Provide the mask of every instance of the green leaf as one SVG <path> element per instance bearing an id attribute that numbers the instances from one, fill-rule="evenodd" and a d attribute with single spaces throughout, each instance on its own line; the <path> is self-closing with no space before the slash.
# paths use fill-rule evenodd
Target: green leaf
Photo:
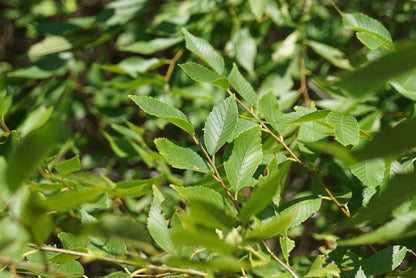
<path id="1" fill-rule="evenodd" d="M 254 65 L 255 59 L 257 52 L 257 48 L 256 43 L 252 36 L 247 28 L 244 28 L 237 33 L 235 41 L 235 46 L 236 58 L 239 64 L 247 71 L 251 73 L 254 71 Z"/>
<path id="2" fill-rule="evenodd" d="M 227 141 L 232 134 L 236 126 L 238 119 L 238 110 L 234 95 L 227 98 L 216 105 L 210 113 L 205 124 L 204 133 L 204 139 L 205 145 L 209 154 L 214 155 Z"/>
<path id="3" fill-rule="evenodd" d="M 73 261 L 69 261 L 63 264 L 58 267 L 58 270 L 63 272 L 77 277 L 85 275 L 84 274 L 84 269 L 82 265 L 78 261 L 72 260 Z"/>
<path id="4" fill-rule="evenodd" d="M 282 205 L 280 209 L 281 209 L 280 215 L 283 217 L 285 215 L 291 215 L 292 219 L 289 227 L 294 227 L 300 224 L 306 220 L 310 217 L 317 211 L 320 209 L 322 201 L 321 198 L 313 196 L 306 196 L 293 200 Z"/>
<path id="5" fill-rule="evenodd" d="M 81 163 L 78 154 L 70 159 L 60 162 L 55 164 L 55 169 L 63 176 L 81 170 Z"/>
<path id="6" fill-rule="evenodd" d="M 370 160 L 358 163 L 351 166 L 351 170 L 352 174 L 358 178 L 361 182 L 367 186 L 375 187 L 381 184 L 384 179 L 384 175 L 386 167 L 385 161 L 382 159 L 373 159 L 375 160 Z"/>
<path id="7" fill-rule="evenodd" d="M 238 68 L 234 63 L 232 70 L 229 75 L 228 79 L 231 85 L 244 100 L 251 106 L 255 106 L 257 101 L 257 95 L 250 83 L 245 79 L 238 69 Z"/>
<path id="8" fill-rule="evenodd" d="M 76 235 L 69 233 L 61 232 L 57 234 L 59 238 L 62 243 L 63 248 L 69 250 L 69 249 L 78 248 L 87 248 L 89 241 L 88 237 L 81 235 Z"/>
<path id="9" fill-rule="evenodd" d="M 131 57 L 122 61 L 116 65 L 98 65 L 101 69 L 117 73 L 130 75 L 133 78 L 138 78 L 139 73 L 144 73 L 148 71 L 159 67 L 165 64 L 164 59 L 159 59 L 155 58 L 145 59 L 141 57 Z"/>
<path id="10" fill-rule="evenodd" d="M 279 120 L 280 120 L 282 116 L 279 109 L 279 104 L 277 99 L 273 92 L 273 91 L 270 90 L 259 99 L 258 108 L 261 112 L 268 123 L 270 123 L 273 128 L 281 134 L 282 133 L 286 130 L 287 126 L 285 125 L 279 124 Z"/>
<path id="11" fill-rule="evenodd" d="M 251 11 L 255 16 L 258 21 L 263 17 L 267 4 L 270 1 L 268 0 L 249 0 L 249 3 Z"/>
<path id="12" fill-rule="evenodd" d="M 51 196 L 47 199 L 42 202 L 42 206 L 50 210 L 57 211 L 62 211 L 64 212 L 82 204 L 96 201 L 101 194 L 103 194 L 104 190 L 97 186 L 90 186 L 88 187 L 83 187 L 71 190 L 58 192 L 57 194 Z"/>
<path id="13" fill-rule="evenodd" d="M 124 181 L 116 183 L 116 184 L 115 188 L 110 191 L 109 190 L 109 194 L 120 197 L 128 197 L 126 196 L 135 197 L 140 197 L 148 194 L 152 192 L 152 184 L 161 184 L 163 181 L 162 176 L 161 176 L 150 179 L 140 180 L 136 180 Z"/>
<path id="14" fill-rule="evenodd" d="M 228 148 L 230 148 L 230 157 L 225 161 L 224 165 L 228 180 L 233 190 L 236 192 L 243 188 L 251 185 L 249 181 L 262 160 L 262 156 L 261 131 L 260 126 L 256 126 L 241 133 Z"/>
<path id="15" fill-rule="evenodd" d="M 277 215 L 273 217 L 268 223 L 263 226 L 257 227 L 247 233 L 245 240 L 248 241 L 258 241 L 270 238 L 283 233 L 290 227 L 292 222 L 295 215 L 295 211 L 291 213 L 287 213 L 283 215 Z"/>
<path id="16" fill-rule="evenodd" d="M 364 14 L 358 13 L 343 13 L 342 15 L 343 19 L 343 23 L 346 28 L 351 29 L 358 32 L 363 32 L 377 37 L 392 47 L 393 44 L 391 36 L 389 32 L 381 23 L 374 19 Z"/>
<path id="17" fill-rule="evenodd" d="M 416 55 L 412 55 L 416 52 L 416 43 L 412 42 L 398 51 L 388 54 L 360 68 L 336 84 L 338 86 L 345 90 L 348 95 L 354 98 L 359 99 L 371 94 L 374 94 L 376 90 L 380 85 L 393 78 L 411 70 L 416 66 Z"/>
<path id="18" fill-rule="evenodd" d="M 221 208 L 213 204 L 209 201 L 201 200 L 194 200 L 190 199 L 186 201 L 189 208 L 189 215 L 195 222 L 207 227 L 210 228 L 225 230 L 231 230 L 235 223 L 235 216 L 230 214 L 223 208 Z"/>
<path id="19" fill-rule="evenodd" d="M 292 119 L 286 122 L 288 124 L 304 123 L 305 122 L 314 121 L 318 120 L 325 119 L 331 111 L 329 110 L 317 110 L 319 111 L 314 111 L 305 115 L 298 115 L 300 116 L 296 119 Z"/>
<path id="20" fill-rule="evenodd" d="M 183 36 L 184 34 L 186 44 L 186 48 L 195 54 L 211 67 L 218 75 L 222 74 L 224 70 L 224 61 L 220 54 L 218 54 L 214 48 L 205 40 L 201 38 L 194 36 L 190 33 L 184 28 L 182 28 Z"/>
<path id="21" fill-rule="evenodd" d="M 397 175 L 392 178 L 386 186 L 379 196 L 373 198 L 365 208 L 358 210 L 357 214 L 354 218 L 354 223 L 360 223 L 364 221 L 371 221 L 379 223 L 383 221 L 389 217 L 394 208 L 413 197 L 416 193 L 416 187 L 414 186 L 414 182 L 416 179 L 416 173 L 405 175 Z"/>
<path id="22" fill-rule="evenodd" d="M 336 139 L 345 146 L 350 145 L 358 145 L 359 141 L 359 127 L 357 122 L 355 118 L 351 116 L 347 115 L 343 115 L 339 113 L 335 112 L 330 112 L 327 117 L 327 122 L 334 126 Z"/>
<path id="23" fill-rule="evenodd" d="M 162 194 L 154 184 L 153 186 L 153 198 L 151 206 L 149 211 L 149 215 L 147 221 L 147 227 L 152 237 L 159 246 L 169 253 L 173 251 L 174 247 L 169 234 L 168 227 L 168 223 L 163 214 L 162 204 L 165 199 Z"/>
<path id="24" fill-rule="evenodd" d="M 416 146 L 416 143 L 414 139 L 416 136 L 416 119 L 412 119 L 410 120 L 406 120 L 391 128 L 388 128 L 375 135 L 373 139 L 366 144 L 366 145 L 353 153 L 359 159 L 370 159 L 380 157 L 396 157 L 410 150 Z"/>
<path id="25" fill-rule="evenodd" d="M 407 248 L 403 246 L 396 245 L 394 246 L 388 247 L 380 251 L 373 255 L 365 261 L 362 265 L 366 275 L 381 275 L 392 271 L 400 265 L 404 259 L 407 252 Z"/>
<path id="26" fill-rule="evenodd" d="M 394 89 L 404 96 L 412 100 L 416 101 L 416 68 L 415 68 L 410 71 L 404 73 L 390 80 L 390 84 L 394 87 Z"/>
<path id="27" fill-rule="evenodd" d="M 234 215 L 237 213 L 236 209 L 226 200 L 221 196 L 221 194 L 207 187 L 198 186 L 186 187 L 182 187 L 171 185 L 172 188 L 181 196 L 186 200 L 189 201 L 189 200 L 205 202 L 210 204 L 218 208 Z"/>
<path id="28" fill-rule="evenodd" d="M 52 114 L 53 110 L 52 106 L 47 108 L 43 106 L 42 106 L 33 111 L 26 117 L 24 122 L 20 125 L 18 129 L 21 133 L 21 136 L 24 137 L 32 131 L 37 129 L 47 122 Z"/>
<path id="29" fill-rule="evenodd" d="M 187 132 L 191 135 L 194 135 L 194 129 L 192 125 L 189 121 L 185 114 L 170 105 L 160 101 L 160 100 L 151 97 L 143 96 L 138 96 L 130 95 L 129 98 L 133 100 L 144 112 L 162 119 L 164 119 L 174 124 L 180 128 Z"/>
<path id="30" fill-rule="evenodd" d="M 267 167 L 267 175 L 260 178 L 258 183 L 258 187 L 251 195 L 246 204 L 242 207 L 241 214 L 241 220 L 244 222 L 248 221 L 251 216 L 256 214 L 260 212 L 270 204 L 273 199 L 275 195 L 280 189 L 280 184 L 282 176 L 282 173 L 279 172 L 277 161 L 277 156 L 274 156 Z"/>
<path id="31" fill-rule="evenodd" d="M 209 83 L 214 81 L 218 79 L 218 75 L 211 70 L 203 66 L 196 63 L 190 62 L 189 63 L 181 64 L 179 65 L 192 80 L 199 82 L 207 82 Z"/>
<path id="32" fill-rule="evenodd" d="M 68 41 L 65 37 L 59 36 L 49 36 L 47 37 L 41 41 L 31 46 L 28 52 L 29 59 L 33 61 L 37 59 L 42 56 L 46 55 L 60 52 L 70 50 L 73 46 L 70 41 Z"/>
<path id="33" fill-rule="evenodd" d="M 352 70 L 353 68 L 350 63 L 348 59 L 344 58 L 345 54 L 341 51 L 338 49 L 328 45 L 314 41 L 308 41 L 308 46 L 309 46 L 319 55 L 330 62 L 330 63 L 339 68 L 348 70 Z"/>
<path id="34" fill-rule="evenodd" d="M 282 254 L 285 259 L 286 263 L 289 264 L 289 254 L 293 249 L 295 246 L 295 241 L 291 240 L 287 235 L 287 231 L 283 236 L 279 237 L 279 241 L 282 252 Z"/>
<path id="35" fill-rule="evenodd" d="M 165 138 L 158 138 L 154 141 L 156 146 L 159 151 L 167 160 L 170 165 L 175 168 L 182 169 L 186 169 L 205 173 L 211 170 L 211 168 L 208 163 L 204 160 L 194 151 L 192 149 L 180 146 L 173 142 Z"/>
<path id="36" fill-rule="evenodd" d="M 0 119 L 4 118 L 10 108 L 11 107 L 13 98 L 12 95 L 6 96 L 1 96 L 0 94 Z"/>
<path id="37" fill-rule="evenodd" d="M 359 41 L 368 48 L 374 50 L 386 44 L 386 40 L 383 39 L 370 33 L 362 32 L 357 32 L 356 35 Z"/>
<path id="38" fill-rule="evenodd" d="M 148 41 L 141 41 L 137 42 L 127 45 L 120 45 L 119 48 L 120 51 L 130 52 L 139 54 L 148 55 L 171 47 L 177 44 L 183 40 L 183 38 L 181 37 L 177 37 L 175 38 L 159 38 Z"/>
<path id="39" fill-rule="evenodd" d="M 42 160 L 52 152 L 60 138 L 61 134 L 62 126 L 57 120 L 53 120 L 25 137 L 24 140 L 15 147 L 8 158 L 8 167 L 6 173 L 6 178 L 9 188 L 12 192 L 18 189 L 18 188 L 25 180 L 29 178 L 36 169 Z"/>
<path id="40" fill-rule="evenodd" d="M 376 230 L 368 233 L 363 234 L 353 238 L 344 240 L 337 241 L 338 245 L 344 245 L 348 246 L 357 245 L 365 245 L 377 243 L 378 244 L 382 244 L 394 240 L 402 239 L 406 237 L 415 235 L 416 231 L 410 229 L 416 222 L 416 211 L 411 211 L 402 215 L 380 227 Z"/>
<path id="41" fill-rule="evenodd" d="M 308 272 L 303 277 L 307 278 L 326 277 L 340 277 L 341 270 L 338 267 L 334 262 L 329 263 L 328 265 L 324 266 L 325 256 L 323 255 L 318 255 L 308 270 Z"/>

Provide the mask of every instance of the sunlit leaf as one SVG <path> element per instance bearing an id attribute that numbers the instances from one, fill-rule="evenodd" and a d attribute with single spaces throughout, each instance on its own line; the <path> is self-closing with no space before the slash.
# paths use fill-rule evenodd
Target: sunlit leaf
<path id="1" fill-rule="evenodd" d="M 245 101 L 252 106 L 255 106 L 257 101 L 257 95 L 250 83 L 245 79 L 238 69 L 238 68 L 234 63 L 233 68 L 228 77 L 228 79 L 231 85 L 237 92 Z"/>

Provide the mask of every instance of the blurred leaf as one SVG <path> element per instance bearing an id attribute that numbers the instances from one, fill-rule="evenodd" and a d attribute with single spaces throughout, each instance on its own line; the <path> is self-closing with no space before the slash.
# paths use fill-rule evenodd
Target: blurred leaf
<path id="1" fill-rule="evenodd" d="M 57 193 L 51 196 L 47 199 L 42 202 L 42 206 L 50 210 L 61 211 L 67 211 L 71 209 L 76 206 L 86 203 L 92 202 L 98 199 L 98 197 L 102 194 L 104 190 L 99 188 L 98 186 L 93 186 L 89 187 L 83 187 L 71 190 L 63 191 Z"/>
<path id="2" fill-rule="evenodd" d="M 141 57 L 131 57 L 122 61 L 116 65 L 99 65 L 100 68 L 117 73 L 123 74 L 127 74 L 134 78 L 136 78 L 139 76 L 138 73 L 144 73 L 151 70 L 155 69 L 165 64 L 164 59 L 160 59 L 156 58 L 145 59 Z"/>
<path id="3" fill-rule="evenodd" d="M 55 169 L 63 176 L 67 175 L 67 174 L 81 170 L 81 163 L 78 154 L 70 159 L 60 162 L 55 164 Z"/>
<path id="4" fill-rule="evenodd" d="M 227 98 L 216 105 L 210 113 L 205 123 L 204 134 L 204 142 L 206 147 L 209 154 L 213 155 L 225 144 L 232 134 L 234 130 L 237 123 L 238 117 L 238 111 L 236 102 L 233 95 Z"/>
<path id="5" fill-rule="evenodd" d="M 305 221 L 310 217 L 317 211 L 321 208 L 322 199 L 318 197 L 312 196 L 305 196 L 307 197 L 302 197 L 283 204 L 281 206 L 280 216 L 282 217 L 286 215 L 291 215 L 291 221 L 288 227 L 294 227 L 300 224 Z"/>
<path id="6" fill-rule="evenodd" d="M 251 216 L 256 214 L 260 212 L 269 205 L 273 198 L 276 193 L 280 191 L 280 184 L 282 176 L 283 176 L 278 169 L 277 158 L 278 157 L 274 156 L 267 167 L 267 175 L 260 178 L 258 184 L 258 188 L 252 193 L 250 197 L 242 208 L 241 213 L 241 220 L 244 222 L 248 221 Z"/>
<path id="7" fill-rule="evenodd" d="M 120 197 L 125 197 L 129 196 L 134 197 L 140 197 L 148 194 L 152 192 L 152 184 L 158 185 L 162 183 L 163 181 L 162 177 L 156 177 L 156 178 L 141 180 L 136 180 L 124 181 L 116 183 L 116 184 L 115 188 L 110 191 L 109 194 Z"/>
<path id="8" fill-rule="evenodd" d="M 369 221 L 373 222 L 380 223 L 389 217 L 394 208 L 413 197 L 416 193 L 416 187 L 414 186 L 414 182 L 416 179 L 416 173 L 405 175 L 397 175 L 392 178 L 385 187 L 385 189 L 377 196 L 373 198 L 365 208 L 359 209 L 356 215 L 353 219 L 355 223 L 360 223 L 364 221 Z"/>
<path id="9" fill-rule="evenodd" d="M 181 29 L 184 35 L 186 43 L 186 48 L 192 52 L 200 58 L 212 68 L 219 75 L 223 73 L 224 69 L 224 61 L 220 54 L 218 54 L 214 48 L 205 40 L 201 38 L 194 36 L 190 33 L 184 28 Z"/>
<path id="10" fill-rule="evenodd" d="M 76 276 L 83 276 L 84 274 L 84 269 L 82 265 L 77 261 L 73 260 L 74 261 L 69 261 L 59 266 L 58 269 L 59 270 L 65 273 Z"/>
<path id="11" fill-rule="evenodd" d="M 122 51 L 140 54 L 147 55 L 169 48 L 177 44 L 183 40 L 183 38 L 181 37 L 175 37 L 173 38 L 158 38 L 148 41 L 141 41 L 137 42 L 127 45 L 120 45 L 118 50 Z"/>
<path id="12" fill-rule="evenodd" d="M 130 95 L 129 98 L 133 100 L 144 112 L 162 119 L 164 119 L 174 124 L 188 133 L 193 136 L 195 131 L 192 125 L 189 121 L 185 114 L 184 114 L 179 110 L 175 108 L 170 105 L 160 101 L 160 100 L 151 97 L 143 96 L 138 96 Z"/>
<path id="13" fill-rule="evenodd" d="M 136 14 L 139 11 L 144 7 L 147 1 L 145 0 L 117 0 L 109 3 L 103 11 L 98 15 L 97 20 L 105 23 L 106 25 L 111 26 L 124 24 L 131 20 Z"/>
<path id="14" fill-rule="evenodd" d="M 416 235 L 416 230 L 414 229 L 414 225 L 416 222 L 416 211 L 411 211 L 402 215 L 401 215 L 389 222 L 375 230 L 350 239 L 348 239 L 337 241 L 338 244 L 344 246 L 375 244 L 373 243 L 381 244 L 389 241 L 401 239 L 407 237 Z"/>
<path id="15" fill-rule="evenodd" d="M 363 263 L 363 268 L 367 276 L 368 275 L 379 275 L 387 273 L 392 271 L 400 265 L 404 259 L 407 252 L 407 248 L 399 245 L 388 247 L 380 251 L 373 255 L 369 258 Z"/>
<path id="16" fill-rule="evenodd" d="M 348 70 L 352 70 L 353 68 L 350 64 L 349 60 L 345 58 L 345 54 L 341 51 L 338 49 L 328 45 L 314 41 L 308 41 L 308 46 L 309 46 L 319 55 L 330 62 L 330 63 L 339 68 Z"/>
<path id="17" fill-rule="evenodd" d="M 47 108 L 43 106 L 42 106 L 30 113 L 26 118 L 23 123 L 19 126 L 18 130 L 20 130 L 22 138 L 23 137 L 24 137 L 32 131 L 37 129 L 47 122 L 50 117 L 52 114 L 54 108 L 52 106 Z"/>
<path id="18" fill-rule="evenodd" d="M 218 79 L 218 75 L 209 69 L 203 66 L 196 63 L 191 62 L 179 65 L 192 80 L 199 82 L 212 82 Z"/>
<path id="19" fill-rule="evenodd" d="M 359 179 L 364 185 L 368 186 L 375 187 L 379 185 L 383 182 L 384 178 L 384 174 L 386 169 L 386 165 L 384 159 L 376 159 L 360 162 L 351 166 L 351 173 Z"/>
<path id="20" fill-rule="evenodd" d="M 416 68 L 413 68 L 413 69 L 398 76 L 397 76 L 391 80 L 390 79 L 390 84 L 401 94 L 406 97 L 412 100 L 416 101 Z"/>
<path id="21" fill-rule="evenodd" d="M 171 185 L 174 190 L 187 201 L 191 200 L 195 201 L 199 201 L 208 203 L 218 208 L 234 215 L 237 213 L 234 207 L 230 203 L 230 202 L 224 199 L 221 194 L 207 187 L 198 186 L 186 187 L 182 187 Z"/>
<path id="22" fill-rule="evenodd" d="M 336 84 L 343 89 L 345 89 L 348 95 L 354 98 L 362 98 L 370 94 L 374 94 L 376 89 L 382 84 L 391 79 L 410 70 L 416 66 L 416 55 L 412 55 L 416 52 L 416 43 L 413 42 L 393 53 L 388 54 L 356 70 L 351 74 Z"/>
<path id="23" fill-rule="evenodd" d="M 250 83 L 245 79 L 238 69 L 238 67 L 234 64 L 233 63 L 233 68 L 228 77 L 228 79 L 231 85 L 244 100 L 251 106 L 255 106 L 257 101 L 257 95 Z"/>
<path id="24" fill-rule="evenodd" d="M 167 161 L 172 167 L 182 169 L 186 169 L 205 173 L 211 170 L 211 166 L 194 151 L 192 149 L 180 146 L 169 140 L 165 138 L 155 138 L 155 144 L 160 153 L 167 159 Z"/>
<path id="25" fill-rule="evenodd" d="M 211 201 L 187 199 L 187 205 L 189 208 L 189 216 L 196 222 L 206 227 L 224 230 L 231 230 L 236 222 L 235 217 L 227 212 L 224 207 L 220 207 L 214 204 L 213 205 Z"/>
<path id="26" fill-rule="evenodd" d="M 287 235 L 287 231 L 285 234 L 280 237 L 279 236 L 280 249 L 281 247 L 283 257 L 284 257 L 287 264 L 289 263 L 289 254 L 293 249 L 295 246 L 295 241 L 291 240 Z"/>
<path id="27" fill-rule="evenodd" d="M 33 61 L 37 59 L 42 56 L 59 52 L 70 50 L 73 46 L 70 41 L 68 41 L 65 37 L 59 36 L 49 36 L 42 40 L 42 41 L 35 44 L 31 46 L 28 52 L 29 59 Z"/>
<path id="28" fill-rule="evenodd" d="M 259 241 L 270 238 L 283 233 L 290 227 L 292 222 L 295 215 L 295 211 L 290 213 L 287 213 L 283 215 L 277 215 L 273 217 L 268 223 L 263 226 L 254 228 L 253 230 L 247 233 L 245 240 L 248 241 Z"/>
<path id="29" fill-rule="evenodd" d="M 370 33 L 362 32 L 357 32 L 356 35 L 360 42 L 368 48 L 374 50 L 386 44 L 386 40 L 379 37 Z"/>
<path id="30" fill-rule="evenodd" d="M 263 157 L 261 139 L 261 133 L 260 126 L 256 126 L 245 131 L 239 134 L 238 137 L 234 140 L 233 144 L 229 146 L 227 150 L 231 153 L 228 159 L 224 162 L 224 166 L 227 176 L 227 177 L 232 189 L 236 192 L 243 188 L 251 185 L 249 181 L 261 162 Z"/>
<path id="31" fill-rule="evenodd" d="M 250 34 L 249 30 L 246 27 L 237 33 L 235 41 L 235 45 L 236 59 L 241 66 L 248 72 L 253 73 L 254 69 L 255 58 L 257 54 L 257 48 L 256 43 L 254 39 Z M 261 2 L 261 0 L 257 0 L 259 1 L 254 2 Z"/>
<path id="32" fill-rule="evenodd" d="M 390 33 L 381 23 L 374 19 L 364 14 L 358 13 L 342 13 L 343 23 L 346 28 L 351 29 L 358 32 L 363 32 L 377 37 L 382 40 L 389 45 L 392 46 L 393 44 Z"/>
<path id="33" fill-rule="evenodd" d="M 266 6 L 269 1 L 270 0 L 249 0 L 250 9 L 255 16 L 258 21 L 260 21 L 263 16 L 264 12 L 265 12 Z"/>
<path id="34" fill-rule="evenodd" d="M 410 119 L 402 122 L 391 128 L 387 128 L 374 136 L 374 138 L 361 148 L 354 152 L 354 155 L 359 159 L 371 159 L 379 157 L 395 157 L 410 150 L 416 146 L 416 143 L 414 139 L 416 136 L 416 119 Z"/>
<path id="35" fill-rule="evenodd" d="M 164 216 L 162 206 L 163 201 L 164 202 L 165 198 L 155 185 L 153 185 L 153 198 L 151 206 L 149 211 L 149 215 L 147 221 L 147 227 L 152 237 L 161 248 L 170 253 L 174 250 L 174 247 L 169 234 L 168 229 L 168 223 Z"/>
<path id="36" fill-rule="evenodd" d="M 332 112 L 329 110 L 317 110 L 319 111 L 314 111 L 305 115 L 298 115 L 300 116 L 295 119 L 292 119 L 285 123 L 289 124 L 293 124 L 306 122 L 319 120 L 327 118 L 328 114 Z"/>
<path id="37" fill-rule="evenodd" d="M 31 176 L 42 160 L 52 152 L 56 147 L 57 142 L 60 138 L 62 125 L 56 120 L 52 120 L 38 129 L 27 135 L 12 151 L 8 159 L 8 167 L 6 173 L 6 178 L 9 188 L 12 192 L 16 191 L 23 182 Z"/>
<path id="38" fill-rule="evenodd" d="M 0 95 L 0 121 L 7 113 L 12 104 L 12 95 L 6 96 L 4 96 L 4 97 Z"/>

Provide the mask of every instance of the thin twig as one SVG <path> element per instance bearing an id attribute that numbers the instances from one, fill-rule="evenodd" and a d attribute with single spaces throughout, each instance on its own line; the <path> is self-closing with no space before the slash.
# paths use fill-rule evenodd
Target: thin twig
<path id="1" fill-rule="evenodd" d="M 240 208 L 237 199 L 233 197 L 231 193 L 226 186 L 221 177 L 215 164 L 215 159 L 214 155 L 211 159 L 211 157 L 207 152 L 200 141 L 194 136 L 193 135 L 194 142 L 200 147 L 208 161 L 212 167 L 214 171 L 213 177 L 218 181 L 226 193 L 228 197 L 232 200 L 234 206 L 239 214 L 240 214 Z"/>
<path id="2" fill-rule="evenodd" d="M 272 258 L 282 266 L 295 278 L 300 278 L 297 275 L 291 268 L 278 258 L 265 242 L 263 240 L 263 243 L 266 249 Z"/>
<path id="3" fill-rule="evenodd" d="M 365 131 L 361 129 L 358 130 L 370 139 L 374 138 L 370 135 L 370 134 Z"/>
<path id="4" fill-rule="evenodd" d="M 94 260 L 98 260 L 118 264 L 122 264 L 129 265 L 137 267 L 143 267 L 141 263 L 133 261 L 99 256 L 93 254 L 75 251 L 57 248 L 51 247 L 44 247 L 33 244 L 28 244 L 29 246 L 38 250 L 51 252 L 70 255 L 87 258 L 90 258 Z M 146 269 L 156 271 L 172 272 L 188 274 L 197 276 L 206 277 L 207 274 L 203 272 L 191 269 L 186 269 L 171 267 L 163 265 L 150 265 L 152 264 L 144 266 Z"/>
<path id="5" fill-rule="evenodd" d="M 5 137 L 9 136 L 11 132 L 6 124 L 4 120 L 4 117 L 2 117 L 1 122 L 1 126 L 5 132 Z"/>
<path id="6" fill-rule="evenodd" d="M 306 74 L 306 70 L 304 58 L 304 45 L 301 46 L 301 51 L 299 59 L 301 60 L 299 61 L 300 67 L 300 78 L 301 84 L 299 90 L 299 92 L 301 92 L 305 101 L 306 101 L 307 106 L 310 107 L 312 101 L 310 99 L 307 87 Z"/>
<path id="7" fill-rule="evenodd" d="M 178 61 L 183 54 L 184 52 L 184 48 L 181 48 L 175 55 L 172 59 L 168 60 L 167 62 L 169 65 L 168 69 L 164 78 L 167 83 L 169 81 L 172 74 L 177 61 Z"/>
<path id="8" fill-rule="evenodd" d="M 266 124 L 262 122 L 252 109 L 249 108 L 243 103 L 228 89 L 227 91 L 229 95 L 234 95 L 237 102 L 257 120 L 259 121 L 261 126 L 263 130 L 270 135 L 284 147 L 294 159 L 312 175 L 319 183 L 331 199 L 349 219 L 351 217 L 349 212 L 343 207 L 333 195 L 332 193 L 321 179 L 314 170 L 310 168 L 300 160 L 296 154 L 287 146 L 282 137 L 279 138 L 276 134 L 275 135 Z"/>
<path id="9" fill-rule="evenodd" d="M 46 267 L 46 266 L 17 260 L 3 256 L 0 255 L 0 264 L 3 265 L 25 269 L 31 270 L 35 272 L 46 272 L 50 274 L 55 275 L 59 277 L 67 278 L 71 277 L 77 277 L 65 273 L 50 267 Z"/>

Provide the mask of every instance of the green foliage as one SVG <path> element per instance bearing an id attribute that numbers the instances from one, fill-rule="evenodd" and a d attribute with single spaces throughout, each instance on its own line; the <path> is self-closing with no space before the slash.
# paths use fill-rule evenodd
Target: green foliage
<path id="1" fill-rule="evenodd" d="M 415 4 L 411 1 L 322 1 L 222 0 L 170 1 L 130 0 L 98 1 L 6 1 L 2 5 L 1 15 L 0 82 L 0 277 L 30 276 L 45 277 L 259 277 L 414 277 L 415 264 L 416 212 L 415 165 L 416 107 Z"/>

